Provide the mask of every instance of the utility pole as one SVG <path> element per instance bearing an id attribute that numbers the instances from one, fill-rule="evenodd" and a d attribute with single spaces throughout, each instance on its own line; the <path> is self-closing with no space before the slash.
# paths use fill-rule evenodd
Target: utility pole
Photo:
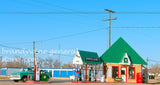
<path id="1" fill-rule="evenodd" d="M 147 69 L 146 72 L 146 82 L 148 85 L 148 56 L 146 62 L 147 62 L 146 69 Z"/>
<path id="2" fill-rule="evenodd" d="M 111 20 L 115 20 L 118 18 L 113 18 L 111 19 L 111 13 L 115 13 L 116 12 L 111 10 L 105 9 L 104 10 L 109 12 L 109 19 L 105 19 L 102 21 L 109 21 L 109 49 L 111 45 Z"/>
<path id="3" fill-rule="evenodd" d="M 35 64 L 35 41 L 33 41 L 33 50 L 34 62 L 34 66 Z"/>

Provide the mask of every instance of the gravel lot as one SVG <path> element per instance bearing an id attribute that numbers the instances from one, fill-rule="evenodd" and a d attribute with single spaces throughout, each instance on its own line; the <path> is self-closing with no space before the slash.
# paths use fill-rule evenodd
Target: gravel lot
<path id="1" fill-rule="evenodd" d="M 48 82 L 50 82 L 50 84 L 45 84 L 48 85 L 160 85 L 160 81 L 149 81 L 149 84 L 139 84 L 131 83 L 133 84 L 129 83 L 71 83 L 71 81 L 67 79 L 52 79 Z M 16 83 L 10 80 L 0 80 L 0 85 L 28 85 L 28 84 L 21 82 Z M 39 85 L 37 84 L 36 84 L 34 85 Z"/>

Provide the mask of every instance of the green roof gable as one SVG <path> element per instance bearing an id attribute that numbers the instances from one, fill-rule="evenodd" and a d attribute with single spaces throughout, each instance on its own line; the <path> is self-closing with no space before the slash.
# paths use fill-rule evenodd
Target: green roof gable
<path id="1" fill-rule="evenodd" d="M 78 50 L 79 53 L 83 62 L 89 64 L 101 64 L 101 60 L 96 52 L 92 52 L 86 51 Z M 95 59 L 95 61 L 93 60 L 94 61 L 90 60 L 86 60 L 86 58 Z"/>
<path id="2" fill-rule="evenodd" d="M 127 52 L 129 59 L 130 57 L 131 64 L 140 64 L 147 65 L 147 64 L 134 50 L 131 46 L 120 37 L 108 50 L 104 53 L 103 54 L 101 57 L 101 60 L 105 63 L 120 63 L 121 62 L 125 52 L 126 54 Z"/>

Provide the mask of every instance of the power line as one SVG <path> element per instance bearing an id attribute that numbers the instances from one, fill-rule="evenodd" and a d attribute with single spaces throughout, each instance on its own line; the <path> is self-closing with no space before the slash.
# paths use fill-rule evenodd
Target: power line
<path id="1" fill-rule="evenodd" d="M 48 9 L 52 11 L 52 10 L 56 10 L 51 8 L 45 7 L 44 6 L 40 6 L 40 5 L 35 5 L 36 4 L 26 3 L 27 2 L 19 1 L 19 0 L 14 0 L 15 2 L 18 2 L 26 5 L 35 6 L 37 7 Z M 100 25 L 93 25 L 93 24 L 89 24 L 84 22 L 75 21 L 75 20 L 69 20 L 67 19 L 67 22 L 79 23 L 79 24 L 83 24 L 83 25 L 89 25 L 89 26 L 98 26 L 99 27 Z M 36 1 L 38 3 L 46 4 L 46 5 L 52 5 L 52 4 L 49 3 L 46 3 L 46 2 Z M 20 14 L 27 14 L 25 12 L 14 12 L 14 14 L 17 14 L 20 13 Z M 33 13 L 32 12 L 29 12 L 29 14 L 39 14 L 35 12 Z M 9 12 L 5 12 L 6 14 L 10 14 Z M 68 10 L 71 10 L 71 9 L 68 9 Z M 35 0 L 33 0 L 34 2 Z M 50 20 L 51 18 L 49 18 Z M 63 8 L 63 7 L 60 7 Z M 64 21 L 64 18 L 63 21 Z M 41 12 L 43 14 L 43 13 Z M 54 6 L 54 5 L 53 5 Z M 67 8 L 66 8 L 67 9 Z"/>
<path id="2" fill-rule="evenodd" d="M 53 9 L 51 9 L 47 7 L 34 4 L 25 2 L 18 0 L 11 0 L 17 3 L 20 3 L 25 5 L 34 6 L 44 9 L 55 10 L 57 10 L 52 8 Z"/>
<path id="3" fill-rule="evenodd" d="M 107 29 L 105 28 L 98 28 L 100 29 L 96 29 L 84 32 L 77 33 L 63 36 L 51 38 L 49 39 L 37 41 L 38 42 L 43 41 L 41 42 L 47 41 L 59 39 L 70 37 L 79 35 L 86 34 L 91 32 L 98 31 L 103 29 Z"/>
<path id="4" fill-rule="evenodd" d="M 0 44 L 1 47 L 11 48 L 14 49 L 23 50 L 27 50 L 27 49 L 14 47 L 5 45 Z"/>
<path id="5" fill-rule="evenodd" d="M 56 7 L 67 10 L 74 12 L 79 12 L 79 11 L 72 9 L 60 6 L 56 5 L 52 3 L 53 4 L 42 1 L 34 0 L 30 0 L 37 3 L 46 5 L 54 7 Z M 75 16 L 87 17 L 87 18 L 89 17 L 81 15 L 77 15 Z M 84 23 L 80 22 L 78 23 L 87 24 L 83 22 Z M 51 10 L 52 12 L 52 9 Z M 93 18 L 92 17 L 92 19 L 93 19 Z M 74 22 L 75 22 L 75 21 L 74 20 Z M 93 25 L 92 24 L 92 26 L 93 26 Z"/>
<path id="6" fill-rule="evenodd" d="M 52 38 L 49 39 L 36 41 L 36 43 L 39 42 L 43 41 L 47 41 L 52 40 L 65 38 L 73 36 L 75 36 L 88 33 L 91 32 L 97 31 L 102 29 L 106 29 L 104 28 L 99 28 L 101 29 L 96 29 L 84 32 L 77 33 L 68 35 L 61 36 Z M 7 43 L 4 45 L 9 45 L 22 44 L 32 44 L 32 42 L 16 42 L 14 43 Z M 155 27 L 111 27 L 114 28 L 145 28 L 143 29 L 148 28 L 160 28 L 159 26 Z"/>
<path id="7" fill-rule="evenodd" d="M 27 11 L 29 12 L 23 11 L 14 11 L 2 12 L 1 10 L 0 14 L 86 14 L 84 15 L 91 14 L 108 14 L 104 12 L 52 12 L 54 11 L 48 12 L 31 12 Z M 114 14 L 160 14 L 160 12 L 117 12 Z"/>
<path id="8" fill-rule="evenodd" d="M 73 9 L 64 7 L 57 5 L 56 5 L 52 3 L 53 4 L 49 3 L 43 1 L 33 0 L 31 0 L 38 3 L 43 4 L 50 6 L 59 8 L 67 10 L 73 12 L 80 12 L 80 11 Z M 86 16 L 80 15 L 76 15 L 79 16 L 86 17 L 89 18 Z M 93 18 L 92 17 L 92 19 L 93 19 Z"/>
<path id="9" fill-rule="evenodd" d="M 53 53 L 47 52 L 47 54 L 51 54 L 56 55 L 66 56 L 73 57 L 75 55 L 68 55 L 57 53 Z"/>
<path id="10" fill-rule="evenodd" d="M 125 27 L 111 27 L 114 28 L 160 28 L 160 26 L 154 27 L 127 27 L 123 26 Z"/>
<path id="11" fill-rule="evenodd" d="M 160 61 L 155 60 L 151 59 L 149 59 L 149 61 L 156 62 L 160 62 Z"/>
<path id="12" fill-rule="evenodd" d="M 43 1 L 38 1 L 38 0 L 31 0 L 33 1 L 40 4 L 44 4 L 49 6 L 56 7 L 74 12 L 79 12 L 79 11 L 73 9 L 67 8 L 66 7 L 58 6 L 59 5 L 51 4 L 51 3 L 48 3 Z M 40 5 L 30 4 L 30 3 L 22 2 L 22 1 L 20 1 L 22 4 L 27 4 L 28 5 L 34 6 L 35 5 L 35 6 L 41 7 L 41 8 L 44 8 L 44 6 L 39 6 Z M 51 8 L 47 8 L 48 9 L 52 11 L 52 10 L 56 10 Z M 81 16 L 84 17 L 83 15 L 77 15 L 77 16 Z M 17 0 L 13 0 L 17 2 L 19 2 Z M 22 14 L 25 14 L 25 13 L 22 13 Z M 43 13 L 40 13 L 40 14 L 43 14 Z M 84 16 L 88 18 L 87 16 Z M 46 8 L 46 7 L 45 7 Z M 16 13 L 15 13 L 16 14 Z M 32 14 L 32 13 L 31 13 Z M 34 13 L 33 13 L 34 14 Z M 92 19 L 93 19 L 93 18 Z"/>
<path id="13" fill-rule="evenodd" d="M 117 14 L 160 14 L 160 12 L 156 11 L 158 12 L 117 12 Z"/>
<path id="14" fill-rule="evenodd" d="M 61 39 L 69 37 L 71 37 L 79 35 L 86 34 L 91 32 L 100 31 L 98 30 L 107 29 L 105 28 L 98 28 L 100 29 L 96 29 L 83 32 L 71 34 L 57 37 L 54 37 L 49 39 L 43 40 L 35 41 L 36 43 L 41 42 L 49 41 L 52 40 Z M 8 43 L 4 45 L 10 45 L 13 44 L 11 45 L 18 44 L 32 44 L 34 42 L 19 42 L 15 43 Z"/>

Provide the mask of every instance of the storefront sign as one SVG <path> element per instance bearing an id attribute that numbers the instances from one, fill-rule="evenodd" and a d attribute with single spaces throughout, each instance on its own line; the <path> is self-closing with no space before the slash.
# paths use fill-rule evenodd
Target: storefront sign
<path id="1" fill-rule="evenodd" d="M 88 61 L 98 61 L 98 58 L 93 58 L 85 57 L 85 60 Z"/>

